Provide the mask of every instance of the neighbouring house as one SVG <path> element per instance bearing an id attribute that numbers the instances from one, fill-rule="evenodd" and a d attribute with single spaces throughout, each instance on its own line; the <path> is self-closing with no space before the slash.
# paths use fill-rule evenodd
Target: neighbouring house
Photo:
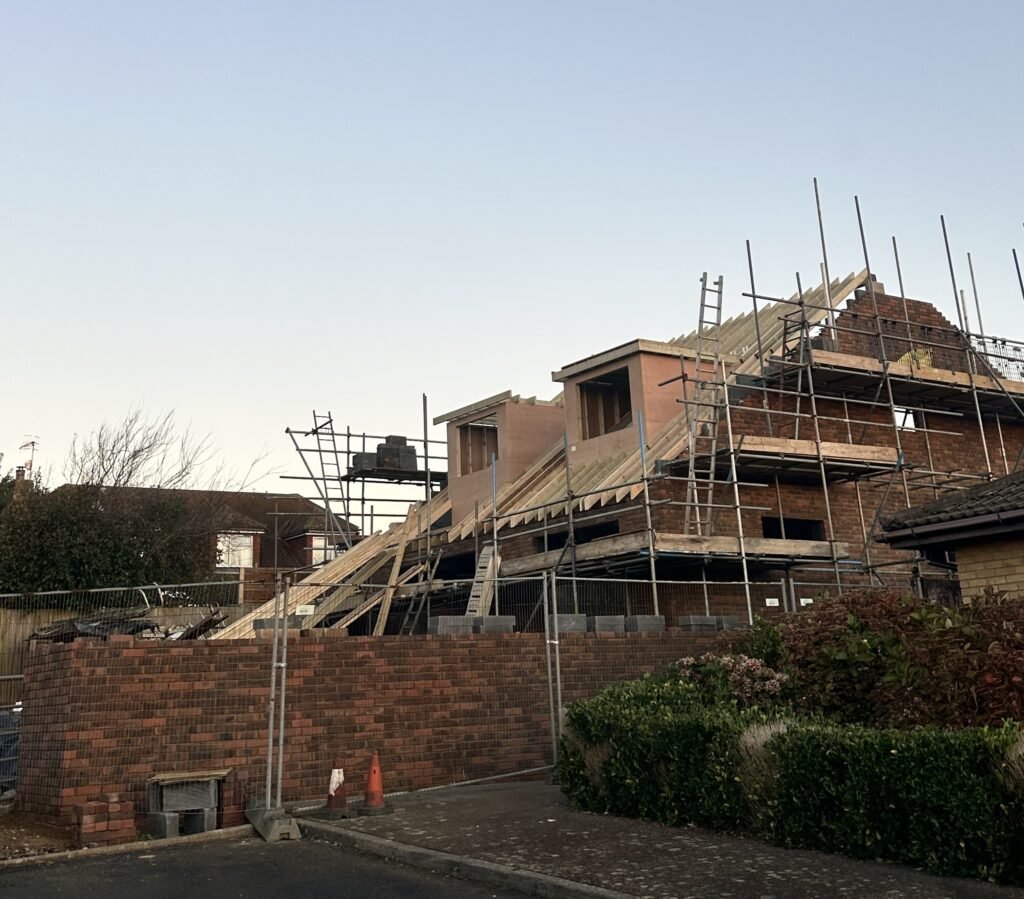
<path id="1" fill-rule="evenodd" d="M 239 491 L 185 491 L 194 501 L 204 503 L 216 510 L 214 520 L 218 521 L 215 539 L 217 572 L 238 572 L 239 579 L 248 582 L 246 601 L 255 601 L 256 583 L 271 584 L 275 573 L 312 567 L 333 559 L 346 548 L 345 540 L 325 519 L 324 508 L 296 494 L 243 492 Z M 340 526 L 346 530 L 352 543 L 360 537 L 356 527 L 341 519 Z"/>
<path id="2" fill-rule="evenodd" d="M 328 521 L 323 507 L 297 494 L 219 490 L 167 490 L 162 488 L 116 487 L 120 495 L 130 494 L 144 505 L 147 495 L 181 497 L 195 512 L 195 525 L 209 531 L 210 549 L 210 568 L 221 575 L 235 576 L 246 585 L 240 593 L 241 602 L 263 601 L 271 594 L 275 573 L 310 568 L 331 560 L 361 538 L 355 525 L 335 516 L 333 523 Z M 84 489 L 71 484 L 57 488 L 62 491 Z"/>
<path id="3" fill-rule="evenodd" d="M 346 548 L 345 538 L 326 522 L 324 508 L 296 494 L 219 491 L 181 491 L 218 510 L 219 524 L 216 535 L 217 565 L 218 570 L 285 570 L 311 567 L 330 560 Z M 350 535 L 350 543 L 359 539 L 358 529 L 343 519 L 339 519 L 340 527 Z"/>
<path id="4" fill-rule="evenodd" d="M 946 567 L 956 575 L 960 595 L 966 602 L 992 591 L 1015 598 L 1024 598 L 1024 470 L 950 494 L 890 516 L 882 522 L 883 532 L 877 539 L 894 548 L 915 550 L 934 564 Z"/>

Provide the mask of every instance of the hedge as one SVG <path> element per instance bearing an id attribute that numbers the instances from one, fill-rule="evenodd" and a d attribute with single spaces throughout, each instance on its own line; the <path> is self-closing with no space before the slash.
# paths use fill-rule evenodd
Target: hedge
<path id="1" fill-rule="evenodd" d="M 773 832 L 783 845 L 823 849 L 863 858 L 881 858 L 916 865 L 936 874 L 961 875 L 1024 883 L 1024 803 L 1006 756 L 1020 737 L 1019 728 L 942 730 L 931 728 L 902 730 L 833 725 L 797 725 L 769 744 L 779 763 Z"/>
<path id="2" fill-rule="evenodd" d="M 568 708 L 568 729 L 560 747 L 559 774 L 563 790 L 575 805 L 590 811 L 646 818 L 669 824 L 693 824 L 756 835 L 789 846 L 827 850 L 862 858 L 882 858 L 918 866 L 937 874 L 972 876 L 1024 885 L 1024 800 L 1018 787 L 1019 772 L 1006 759 L 1021 736 L 1017 726 L 955 730 L 892 730 L 798 720 L 770 726 L 764 712 L 703 704 L 693 688 L 677 680 L 650 678 L 613 688 Z"/>

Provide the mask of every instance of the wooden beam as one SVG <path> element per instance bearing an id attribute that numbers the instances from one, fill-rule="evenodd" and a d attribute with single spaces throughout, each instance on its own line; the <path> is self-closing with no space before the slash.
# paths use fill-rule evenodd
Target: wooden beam
<path id="1" fill-rule="evenodd" d="M 384 600 L 388 588 L 377 592 L 362 603 L 355 609 L 351 611 L 338 621 L 331 625 L 332 629 L 346 628 Z M 394 589 L 406 583 L 423 570 L 424 566 L 420 564 L 411 568 L 398 578 L 394 585 Z"/>
<path id="2" fill-rule="evenodd" d="M 415 505 L 410 508 L 407 518 L 402 527 L 387 586 L 384 591 L 381 607 L 373 632 L 373 636 L 382 636 L 385 630 L 391 603 L 398 584 L 398 580 L 404 558 L 405 551 L 409 536 L 417 521 L 417 510 Z"/>

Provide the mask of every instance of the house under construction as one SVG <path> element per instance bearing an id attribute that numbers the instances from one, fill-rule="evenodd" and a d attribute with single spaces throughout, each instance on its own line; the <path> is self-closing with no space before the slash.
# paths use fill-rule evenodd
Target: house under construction
<path id="1" fill-rule="evenodd" d="M 363 539 L 289 590 L 289 611 L 302 610 L 304 627 L 337 626 L 374 634 L 423 632 L 432 614 L 515 613 L 517 628 L 536 627 L 538 587 L 514 591 L 511 584 L 538 584 L 552 572 L 572 582 L 574 611 L 583 611 L 575 584 L 585 581 L 623 586 L 624 607 L 665 615 L 728 614 L 751 620 L 757 613 L 796 609 L 819 592 L 883 583 L 933 595 L 955 588 L 947 560 L 893 549 L 875 540 L 887 515 L 1014 470 L 1024 448 L 1024 357 L 1020 342 L 985 335 L 976 297 L 977 331 L 970 329 L 965 295 L 954 287 L 959 323 L 954 325 L 933 304 L 888 291 L 866 269 L 783 298 L 760 296 L 751 282 L 748 312 L 722 321 L 723 279 L 701 278 L 697 328 L 669 341 L 634 340 L 564 366 L 552 374 L 563 392 L 551 402 L 506 393 L 473 402 L 433 420 L 447 427 L 447 474 L 430 476 L 432 446 L 424 430 L 421 468 L 414 457 L 406 472 L 377 472 L 387 481 L 413 484 L 420 494 L 396 522 Z M 226 638 L 248 636 L 269 607 L 246 616 L 217 635 Z M 352 462 L 336 465 L 339 479 L 359 480 Z M 358 520 L 346 493 L 345 518 Z"/>

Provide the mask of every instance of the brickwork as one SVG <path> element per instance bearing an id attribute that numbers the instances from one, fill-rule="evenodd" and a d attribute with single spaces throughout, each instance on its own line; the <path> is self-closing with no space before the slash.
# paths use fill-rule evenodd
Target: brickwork
<path id="1" fill-rule="evenodd" d="M 962 596 L 966 599 L 983 595 L 988 587 L 1014 598 L 1024 598 L 1024 538 L 1014 537 L 1005 539 L 960 546 L 956 547 L 956 560 Z"/>
<path id="2" fill-rule="evenodd" d="M 17 790 L 18 809 L 41 821 L 78 829 L 80 839 L 95 842 L 130 838 L 132 831 L 123 822 L 130 802 L 137 826 L 144 827 L 146 780 L 156 774 L 230 768 L 232 775 L 222 792 L 222 826 L 242 822 L 246 795 L 261 794 L 265 774 L 266 724 L 271 648 L 266 641 L 196 641 L 178 646 L 117 636 L 109 641 L 81 640 L 68 644 L 34 644 L 27 660 Z M 350 796 L 360 792 L 370 751 L 381 751 L 387 790 L 414 789 L 539 767 L 550 762 L 548 687 L 543 634 L 524 634 L 460 637 L 349 638 L 330 630 L 297 634 L 288 651 L 284 800 L 323 799 L 334 755 L 342 757 Z M 561 667 L 565 702 L 592 695 L 604 685 L 657 669 L 680 657 L 707 650 L 712 638 L 672 629 L 665 634 L 564 635 L 561 642 Z"/>
<path id="3" fill-rule="evenodd" d="M 841 353 L 882 359 L 882 345 L 884 341 L 885 359 L 895 361 L 911 350 L 930 352 L 932 367 L 948 370 L 967 371 L 967 360 L 961 338 L 954 326 L 930 303 L 876 292 L 873 303 L 868 291 L 858 292 L 836 318 L 836 350 Z"/>
<path id="4" fill-rule="evenodd" d="M 99 799 L 88 801 L 73 807 L 74 844 L 80 848 L 134 841 L 138 837 L 135 822 L 135 803 L 128 801 L 123 801 L 119 793 L 102 793 Z"/>

